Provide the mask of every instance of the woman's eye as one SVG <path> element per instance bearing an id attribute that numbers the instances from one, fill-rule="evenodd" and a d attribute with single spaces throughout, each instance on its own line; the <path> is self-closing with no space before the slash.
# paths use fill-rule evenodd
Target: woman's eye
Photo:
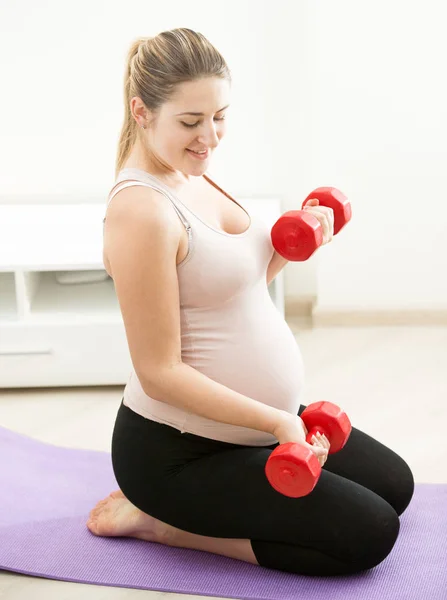
<path id="1" fill-rule="evenodd" d="M 181 122 L 185 127 L 192 128 L 198 126 L 198 124 L 201 122 L 199 121 L 194 124 L 189 124 L 182 122 Z M 213 120 L 218 121 L 224 121 L 225 119 L 225 117 L 221 117 L 223 118 L 216 118 Z"/>

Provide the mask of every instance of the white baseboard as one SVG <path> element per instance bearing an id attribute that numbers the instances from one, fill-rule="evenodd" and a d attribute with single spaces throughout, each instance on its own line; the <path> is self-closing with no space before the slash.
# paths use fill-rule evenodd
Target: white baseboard
<path id="1" fill-rule="evenodd" d="M 312 327 L 351 327 L 386 326 L 447 326 L 447 310 L 433 309 L 406 309 L 399 310 L 393 309 L 373 310 L 369 309 L 363 310 L 323 309 L 315 306 L 316 302 L 316 297 L 285 297 L 285 319 L 292 321 L 298 320 Z"/>
<path id="2" fill-rule="evenodd" d="M 311 328 L 314 326 L 312 312 L 315 304 L 316 298 L 312 296 L 306 297 L 285 297 L 285 302 L 284 306 L 285 318 L 288 323 L 298 328 Z"/>

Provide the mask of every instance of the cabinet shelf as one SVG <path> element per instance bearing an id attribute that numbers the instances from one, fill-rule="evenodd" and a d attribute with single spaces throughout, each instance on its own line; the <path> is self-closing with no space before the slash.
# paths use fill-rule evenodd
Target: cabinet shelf
<path id="1" fill-rule="evenodd" d="M 39 322 L 59 322 L 63 323 L 84 322 L 107 322 L 112 319 L 120 317 L 119 303 L 115 291 L 113 281 L 104 270 L 97 273 L 104 273 L 107 277 L 105 281 L 71 284 L 59 284 L 56 278 L 57 274 L 65 272 L 43 272 L 35 273 L 37 281 L 33 297 L 30 302 L 29 312 L 26 317 L 26 321 Z"/>

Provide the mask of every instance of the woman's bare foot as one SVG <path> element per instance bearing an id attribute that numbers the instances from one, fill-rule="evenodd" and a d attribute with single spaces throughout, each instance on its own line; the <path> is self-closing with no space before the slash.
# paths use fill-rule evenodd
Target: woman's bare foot
<path id="1" fill-rule="evenodd" d="M 133 537 L 149 541 L 161 543 L 167 543 L 175 528 L 168 525 L 143 512 L 135 506 L 126 498 L 121 490 L 118 490 L 113 492 L 106 498 L 98 502 L 96 506 L 91 510 L 87 524 L 88 529 L 94 534 L 100 536 L 112 536 Z"/>
<path id="2" fill-rule="evenodd" d="M 87 526 L 92 533 L 99 536 L 117 536 L 132 537 L 148 541 L 155 542 L 175 547 L 195 549 L 213 553 L 249 562 L 255 565 L 259 565 L 255 556 L 249 539 L 212 538 L 180 530 L 170 525 L 160 521 L 141 511 L 126 498 L 121 490 L 112 493 L 106 498 L 98 503 L 91 511 Z"/>

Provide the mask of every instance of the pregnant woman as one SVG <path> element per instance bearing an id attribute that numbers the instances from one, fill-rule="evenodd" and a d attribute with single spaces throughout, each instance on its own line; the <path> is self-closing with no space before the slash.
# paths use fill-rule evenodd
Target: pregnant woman
<path id="1" fill-rule="evenodd" d="M 249 213 L 206 174 L 211 157 L 224 135 L 230 98 L 231 76 L 223 57 L 202 34 L 185 28 L 162 32 L 155 37 L 138 40 L 130 48 L 124 82 L 125 116 L 119 143 L 114 185 L 109 195 L 104 224 L 104 265 L 115 285 L 133 367 L 117 412 L 112 441 L 112 463 L 119 489 L 93 507 L 86 527 L 95 535 L 132 537 L 176 547 L 193 548 L 292 573 L 321 576 L 356 573 L 376 566 L 391 552 L 399 532 L 399 517 L 408 505 L 414 490 L 413 476 L 406 462 L 391 450 L 354 427 L 344 449 L 328 457 L 329 441 L 322 435 L 306 443 L 300 398 L 304 380 L 301 354 L 294 335 L 269 296 L 268 285 L 287 262 L 272 248 L 269 226 Z M 324 468 L 315 489 L 304 497 L 290 498 L 274 490 L 265 476 L 265 465 L 273 449 L 287 441 L 309 446 Z M 321 221 L 326 245 L 333 236 L 333 212 L 310 201 L 305 208 Z M 242 158 L 250 150 L 248 146 L 238 149 Z"/>

